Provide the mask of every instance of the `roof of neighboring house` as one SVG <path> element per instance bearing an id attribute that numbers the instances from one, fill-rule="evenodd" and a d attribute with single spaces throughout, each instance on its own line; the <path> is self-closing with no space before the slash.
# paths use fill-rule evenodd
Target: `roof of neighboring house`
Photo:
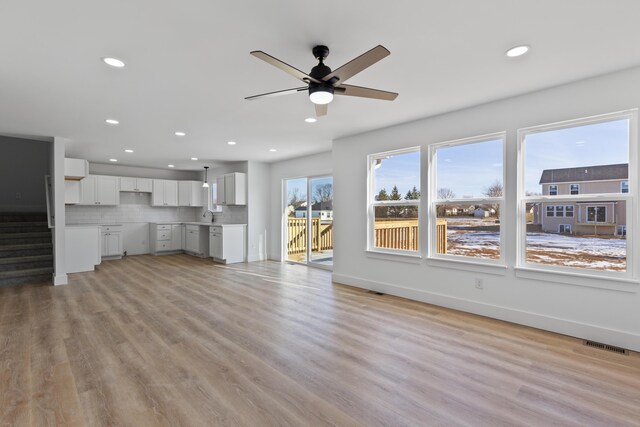
<path id="1" fill-rule="evenodd" d="M 328 211 L 333 210 L 332 203 L 332 201 L 329 201 L 325 202 L 317 202 L 313 204 L 312 203 L 311 210 L 314 211 Z M 304 206 L 303 206 L 296 208 L 297 212 L 302 210 L 306 211 L 308 207 Z"/>
<path id="2" fill-rule="evenodd" d="M 574 168 L 554 169 L 548 169 L 543 171 L 539 184 L 554 183 L 590 181 L 607 180 L 628 179 L 628 163 L 624 164 L 618 164 L 578 167 Z"/>

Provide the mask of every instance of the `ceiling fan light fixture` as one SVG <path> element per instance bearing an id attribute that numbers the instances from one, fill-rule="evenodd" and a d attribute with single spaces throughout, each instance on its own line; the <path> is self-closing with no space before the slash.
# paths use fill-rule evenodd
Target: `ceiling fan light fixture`
<path id="1" fill-rule="evenodd" d="M 333 100 L 334 94 L 334 90 L 333 86 L 329 85 L 323 85 L 311 84 L 309 87 L 309 97 L 311 101 L 315 104 L 322 105 L 329 104 Z"/>

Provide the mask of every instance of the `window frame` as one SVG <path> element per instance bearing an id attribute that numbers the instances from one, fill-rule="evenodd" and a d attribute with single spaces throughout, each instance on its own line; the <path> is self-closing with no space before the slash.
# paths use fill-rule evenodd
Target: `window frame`
<path id="1" fill-rule="evenodd" d="M 549 196 L 557 196 L 558 194 L 558 185 L 556 184 L 549 184 Z M 553 189 L 553 195 L 552 192 L 552 187 Z"/>
<path id="2" fill-rule="evenodd" d="M 420 207 L 423 196 L 422 183 L 422 154 L 420 145 L 406 148 L 370 154 L 367 157 L 367 235 L 366 252 L 378 253 L 396 255 L 402 255 L 414 257 L 420 257 L 421 251 L 424 245 L 420 238 L 422 235 L 421 228 L 423 212 Z M 376 160 L 382 160 L 389 157 L 417 152 L 420 155 L 417 184 L 418 183 L 420 194 L 420 199 L 414 200 L 393 200 L 379 201 L 375 200 L 375 166 Z M 418 226 L 418 246 L 416 250 L 411 250 L 375 247 L 375 208 L 378 206 L 415 206 L 418 211 L 418 216 L 417 220 Z"/>
<path id="3" fill-rule="evenodd" d="M 571 183 L 569 186 L 569 194 L 572 195 L 579 195 L 580 193 L 580 184 L 578 183 Z M 576 186 L 577 188 L 576 192 L 574 193 L 573 187 Z"/>
<path id="4" fill-rule="evenodd" d="M 449 261 L 479 265 L 506 267 L 506 256 L 505 252 L 506 242 L 505 230 L 509 215 L 506 211 L 506 194 L 508 190 L 506 175 L 506 161 L 507 139 L 506 130 L 493 133 L 430 144 L 428 148 L 428 210 L 428 240 L 427 260 Z M 453 147 L 492 141 L 501 139 L 502 145 L 502 177 L 503 193 L 502 197 L 486 197 L 443 199 L 437 199 L 437 149 Z M 469 256 L 437 253 L 437 205 L 498 205 L 500 213 L 499 224 L 500 243 L 499 248 L 500 257 L 496 259 L 488 259 Z"/>
<path id="5" fill-rule="evenodd" d="M 625 180 L 620 182 L 620 193 L 623 194 L 628 194 L 629 192 L 629 180 Z M 624 191 L 625 189 L 625 182 L 626 184 L 626 191 Z"/>
<path id="6" fill-rule="evenodd" d="M 634 188 L 627 193 L 611 193 L 568 195 L 526 196 L 525 191 L 525 140 L 528 135 L 538 133 L 627 119 L 629 124 L 628 165 L 630 182 L 638 182 L 638 109 L 631 109 L 617 112 L 518 129 L 517 134 L 517 225 L 517 251 L 515 268 L 524 277 L 544 277 L 555 273 L 556 281 L 564 283 L 580 284 L 574 277 L 604 278 L 637 283 L 640 266 L 634 256 L 640 235 L 638 228 L 638 190 Z M 527 239 L 525 210 L 528 203 L 552 202 L 557 203 L 571 203 L 575 205 L 579 202 L 598 203 L 626 201 L 627 231 L 631 225 L 631 233 L 626 233 L 626 271 L 606 271 L 587 268 L 559 266 L 526 261 Z M 603 283 L 595 287 L 616 288 Z"/>
<path id="7" fill-rule="evenodd" d="M 572 225 L 570 224 L 558 224 L 558 233 L 561 234 L 572 234 Z M 562 231 L 561 232 L 561 228 L 564 228 L 565 231 Z M 566 231 L 567 229 L 567 227 L 569 231 Z"/>

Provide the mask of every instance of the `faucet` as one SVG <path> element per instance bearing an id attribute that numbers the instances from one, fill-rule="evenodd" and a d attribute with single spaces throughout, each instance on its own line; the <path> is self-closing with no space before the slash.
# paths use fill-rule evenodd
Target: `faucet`
<path id="1" fill-rule="evenodd" d="M 214 223 L 215 221 L 215 217 L 214 212 L 210 210 L 206 210 L 201 217 L 206 218 L 207 213 L 211 213 L 211 222 Z"/>

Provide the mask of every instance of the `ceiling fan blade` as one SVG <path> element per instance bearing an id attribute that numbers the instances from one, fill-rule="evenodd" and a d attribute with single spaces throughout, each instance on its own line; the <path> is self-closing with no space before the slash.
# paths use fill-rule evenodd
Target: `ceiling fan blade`
<path id="1" fill-rule="evenodd" d="M 291 94 L 306 90 L 309 88 L 305 86 L 305 87 L 294 88 L 266 93 L 247 97 L 244 99 L 249 100 L 253 100 L 258 98 L 269 97 L 274 97 L 278 96 Z"/>
<path id="2" fill-rule="evenodd" d="M 262 51 L 251 51 L 250 54 L 274 66 L 298 79 L 303 81 L 307 83 L 311 81 L 311 82 L 320 83 L 320 81 L 312 77 L 292 66 L 283 62 L 276 58 Z"/>
<path id="3" fill-rule="evenodd" d="M 318 117 L 327 115 L 328 109 L 328 104 L 324 104 L 320 105 L 321 104 L 315 104 L 316 117 L 317 115 Z"/>
<path id="4" fill-rule="evenodd" d="M 395 100 L 399 93 L 389 92 L 376 89 L 369 88 L 350 85 L 339 85 L 334 90 L 335 95 L 342 95 L 368 98 L 392 101 Z"/>
<path id="5" fill-rule="evenodd" d="M 363 54 L 333 71 L 333 72 L 322 78 L 323 81 L 327 82 L 331 81 L 331 83 L 335 85 L 343 82 L 389 55 L 391 52 L 381 45 L 379 45 Z M 333 78 L 336 81 L 332 81 Z"/>

